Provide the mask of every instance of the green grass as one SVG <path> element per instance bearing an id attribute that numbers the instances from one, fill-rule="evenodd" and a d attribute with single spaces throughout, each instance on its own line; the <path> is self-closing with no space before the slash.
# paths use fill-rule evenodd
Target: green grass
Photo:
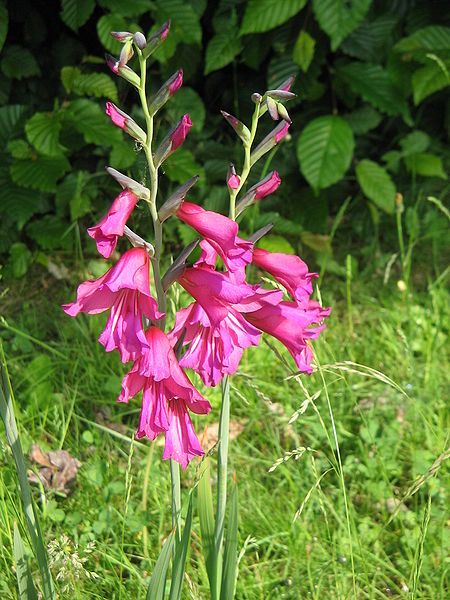
<path id="1" fill-rule="evenodd" d="M 394 275 L 385 286 L 382 273 L 352 277 L 350 306 L 346 281 L 327 274 L 322 282 L 322 303 L 334 306 L 328 327 L 316 345 L 318 369 L 312 377 L 294 378 L 290 356 L 277 344 L 275 351 L 265 343 L 247 352 L 238 375 L 232 379 L 231 404 L 232 419 L 245 423 L 244 431 L 230 445 L 230 468 L 238 481 L 240 521 L 238 598 L 244 600 L 275 599 L 418 598 L 434 600 L 448 598 L 448 540 L 445 535 L 448 501 L 448 467 L 444 453 L 449 446 L 445 391 L 448 368 L 445 339 L 450 323 L 444 278 L 419 282 L 417 291 L 399 292 Z M 74 296 L 75 283 L 60 284 L 37 269 L 34 280 L 15 284 L 3 298 L 3 313 L 10 328 L 0 327 L 16 398 L 16 417 L 26 451 L 35 442 L 45 449 L 65 448 L 82 462 L 74 492 L 66 498 L 33 489 L 47 543 L 67 535 L 82 557 L 89 542 L 95 541 L 94 551 L 86 556 L 85 568 L 99 576 L 93 580 L 72 567 L 74 546 L 64 543 L 68 559 L 52 571 L 58 587 L 69 586 L 60 597 L 128 599 L 144 598 L 148 577 L 171 526 L 169 465 L 161 460 L 161 446 L 131 441 L 140 406 L 136 399 L 127 406 L 114 403 L 124 369 L 115 355 L 107 355 L 96 341 L 103 317 L 69 319 L 59 308 L 59 303 Z M 16 598 L 13 552 L 13 524 L 17 519 L 26 545 L 27 539 L 12 459 L 2 430 L 0 438 L 0 596 L 5 599 Z M 184 598 L 208 599 L 207 577 L 202 558 L 198 519 L 194 512 L 193 534 L 184 590 Z M 195 422 L 200 433 L 205 423 L 217 421 L 221 391 L 200 388 L 215 407 L 210 415 Z M 194 483 L 198 470 L 194 464 L 182 476 L 184 511 L 187 507 L 187 488 Z M 298 419 L 288 423 L 297 410 Z M 38 567 L 32 562 L 36 581 Z"/>

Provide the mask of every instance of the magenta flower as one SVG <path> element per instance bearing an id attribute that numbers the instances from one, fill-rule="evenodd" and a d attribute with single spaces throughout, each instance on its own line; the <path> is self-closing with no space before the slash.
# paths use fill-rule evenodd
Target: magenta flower
<path id="1" fill-rule="evenodd" d="M 212 211 L 208 211 L 196 204 L 184 201 L 176 213 L 179 218 L 198 232 L 214 249 L 222 259 L 227 269 L 233 272 L 244 268 L 251 261 L 253 244 L 251 242 L 241 239 L 237 236 L 238 230 L 238 224 L 227 217 L 218 213 Z"/>
<path id="2" fill-rule="evenodd" d="M 123 235 L 125 225 L 137 203 L 138 199 L 129 189 L 125 189 L 117 196 L 106 215 L 102 218 L 98 224 L 87 229 L 88 235 L 96 241 L 98 252 L 105 258 L 109 258 L 116 247 L 117 243 L 118 237 Z"/>
<path id="3" fill-rule="evenodd" d="M 306 264 L 298 256 L 281 253 L 272 253 L 262 249 L 254 248 L 252 263 L 271 274 L 277 281 L 283 285 L 293 298 L 301 302 L 309 298 L 313 290 L 312 285 L 312 279 L 318 277 L 318 273 L 310 273 Z"/>
<path id="4" fill-rule="evenodd" d="M 152 326 L 145 333 L 148 350 L 136 361 L 131 370 L 122 380 L 122 389 L 118 402 L 126 402 L 143 389 L 143 397 L 138 429 L 136 434 L 137 438 L 147 437 L 153 441 L 160 433 L 165 434 L 165 447 L 162 459 L 172 459 L 178 462 L 184 470 L 193 458 L 204 454 L 188 413 L 188 409 L 197 414 L 207 414 L 211 408 L 209 402 L 194 388 L 179 364 L 168 338 L 159 328 Z"/>
<path id="5" fill-rule="evenodd" d="M 183 143 L 186 138 L 189 131 L 192 126 L 192 122 L 190 118 L 189 114 L 185 114 L 175 127 L 170 133 L 171 147 L 171 152 L 175 151 Z"/>
<path id="6" fill-rule="evenodd" d="M 260 200 L 273 193 L 277 190 L 281 183 L 281 179 L 277 171 L 272 171 L 262 180 L 255 186 L 255 200 Z"/>
<path id="7" fill-rule="evenodd" d="M 183 81 L 183 69 L 179 69 L 168 81 L 166 85 L 170 96 L 174 95 L 182 85 Z"/>
<path id="8" fill-rule="evenodd" d="M 236 170 L 233 164 L 230 164 L 227 175 L 227 184 L 230 189 L 238 189 L 240 185 L 240 179 L 236 172 Z"/>
<path id="9" fill-rule="evenodd" d="M 120 110 L 111 102 L 106 102 L 106 114 L 110 117 L 113 124 L 122 129 L 125 129 L 126 123 L 126 115 Z"/>
<path id="10" fill-rule="evenodd" d="M 282 121 L 282 126 L 274 132 L 274 138 L 276 143 L 280 143 L 278 142 L 285 137 L 289 129 L 290 125 L 290 123 L 286 121 L 284 121 L 283 123 Z"/>
<path id="11" fill-rule="evenodd" d="M 100 343 L 104 346 L 107 352 L 118 349 L 124 363 L 139 357 L 147 345 L 143 328 L 143 316 L 150 320 L 157 320 L 163 315 L 158 311 L 155 299 L 151 296 L 150 289 L 149 270 L 150 262 L 148 253 L 142 248 L 132 248 L 123 254 L 117 263 L 98 279 L 84 282 L 77 288 L 77 300 L 62 307 L 69 316 L 76 316 L 81 312 L 92 314 L 97 314 L 111 309 L 105 328 L 99 338 Z"/>
<path id="12" fill-rule="evenodd" d="M 267 303 L 261 308 L 253 312 L 246 313 L 245 318 L 254 326 L 278 339 L 286 347 L 293 357 L 299 370 L 306 373 L 312 373 L 311 361 L 314 356 L 308 340 L 316 338 L 326 326 L 320 322 L 331 313 L 331 308 L 323 308 L 314 300 L 305 300 L 301 303 L 293 302 L 281 302 L 276 305 Z"/>

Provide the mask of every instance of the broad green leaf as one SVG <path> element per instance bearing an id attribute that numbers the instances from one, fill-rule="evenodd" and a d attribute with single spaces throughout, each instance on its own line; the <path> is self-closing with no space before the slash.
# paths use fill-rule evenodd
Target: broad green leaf
<path id="1" fill-rule="evenodd" d="M 56 204 L 59 210 L 67 205 L 70 210 L 70 216 L 72 221 L 76 220 L 89 213 L 92 207 L 90 194 L 86 188 L 91 179 L 90 174 L 86 171 L 78 171 L 68 174 L 63 181 L 58 186 L 56 193 Z"/>
<path id="2" fill-rule="evenodd" d="M 408 118 L 409 114 L 407 102 L 401 90 L 393 82 L 390 78 L 388 72 L 379 65 L 357 62 L 353 62 L 337 68 L 337 76 L 357 94 L 383 112 L 389 115 L 394 115 L 401 114 L 404 118 Z"/>
<path id="3" fill-rule="evenodd" d="M 56 182 L 70 169 L 70 164 L 64 156 L 52 157 L 38 155 L 32 159 L 20 160 L 14 160 L 10 168 L 11 178 L 17 185 L 37 190 L 48 192 L 54 192 L 56 189 Z"/>
<path id="4" fill-rule="evenodd" d="M 61 10 L 60 14 L 63 22 L 74 31 L 77 32 L 79 28 L 86 23 L 94 10 L 95 6 L 95 0 L 61 0 Z"/>
<path id="5" fill-rule="evenodd" d="M 382 120 L 382 116 L 370 105 L 363 105 L 362 107 L 351 112 L 343 115 L 343 117 L 349 124 L 355 134 L 362 135 L 372 130 L 378 126 Z"/>
<path id="6" fill-rule="evenodd" d="M 13 158 L 22 159 L 31 158 L 33 154 L 32 149 L 26 141 L 22 139 L 16 139 L 10 141 L 7 146 L 8 151 Z"/>
<path id="7" fill-rule="evenodd" d="M 36 150 L 42 154 L 49 156 L 57 156 L 62 154 L 62 148 L 59 142 L 59 136 L 61 128 L 61 123 L 57 114 L 51 113 L 36 113 L 25 123 L 25 130 L 28 141 L 33 145 Z"/>
<path id="8" fill-rule="evenodd" d="M 202 549 L 209 581 L 211 586 L 215 586 L 215 562 L 217 558 L 215 553 L 214 538 L 214 534 L 215 524 L 210 473 L 210 459 L 206 456 L 201 463 L 199 481 L 197 489 L 197 508 L 199 519 L 201 535 Z"/>
<path id="9" fill-rule="evenodd" d="M 193 494 L 190 494 L 189 503 L 185 523 L 181 540 L 176 541 L 175 555 L 172 572 L 172 576 L 169 600 L 180 600 L 181 598 L 182 588 L 184 576 L 187 553 L 190 545 L 192 522 L 193 500 Z"/>
<path id="10" fill-rule="evenodd" d="M 16 568 L 16 575 L 18 587 L 18 596 L 19 600 L 37 600 L 38 596 L 34 585 L 23 542 L 18 528 L 16 523 L 14 523 L 14 541 L 13 546 L 14 560 Z M 15 244 L 15 246 L 24 246 L 27 251 L 26 247 L 22 244 Z"/>
<path id="11" fill-rule="evenodd" d="M 104 8 L 113 13 L 118 14 L 123 17 L 136 17 L 148 12 L 153 6 L 152 0 L 128 0 L 125 2 L 122 0 L 98 0 L 98 3 Z"/>
<path id="12" fill-rule="evenodd" d="M 86 142 L 98 145 L 110 146 L 121 142 L 123 139 L 121 130 L 114 126 L 110 120 L 105 114 L 101 107 L 96 103 L 86 99 L 80 99 L 72 101 L 65 114 L 65 118 L 83 135 Z"/>
<path id="13" fill-rule="evenodd" d="M 0 148 L 4 147 L 7 141 L 19 128 L 21 120 L 24 115 L 27 111 L 29 107 L 22 105 L 9 105 L 0 107 Z"/>
<path id="14" fill-rule="evenodd" d="M 346 121 L 339 117 L 330 115 L 317 118 L 310 122 L 301 133 L 297 145 L 297 155 L 302 173 L 306 179 L 316 192 L 341 180 L 351 163 L 354 147 L 354 139 L 352 130 Z"/>
<path id="15" fill-rule="evenodd" d="M 235 484 L 232 490 L 230 500 L 230 506 L 224 551 L 221 589 L 220 600 L 228 600 L 234 598 L 235 589 L 236 583 L 238 555 L 237 551 L 238 545 L 238 510 L 237 485 Z"/>
<path id="16" fill-rule="evenodd" d="M 367 19 L 354 31 L 346 38 L 341 47 L 342 51 L 349 55 L 368 62 L 380 62 L 389 50 L 392 45 L 394 29 L 399 19 L 399 15 L 386 13 L 373 20 Z"/>
<path id="17" fill-rule="evenodd" d="M 84 74 L 76 67 L 66 66 L 61 69 L 61 80 L 67 93 L 75 93 L 79 95 L 89 95 L 97 97 L 104 97 L 110 99 L 114 102 L 118 102 L 118 96 L 116 84 L 111 77 L 104 73 L 92 73 Z"/>
<path id="18" fill-rule="evenodd" d="M 32 260 L 32 255 L 25 244 L 19 242 L 13 244 L 10 248 L 10 259 L 9 264 L 10 264 L 13 277 L 18 278 L 23 277 L 27 272 Z"/>
<path id="19" fill-rule="evenodd" d="M 175 538 L 174 532 L 171 533 L 165 542 L 154 568 L 147 591 L 146 600 L 164 600 L 166 583 L 166 577 Z"/>
<path id="20" fill-rule="evenodd" d="M 278 253 L 295 254 L 295 251 L 293 247 L 286 238 L 280 235 L 266 235 L 258 242 L 258 246 L 263 249 L 272 252 Z"/>
<path id="21" fill-rule="evenodd" d="M 438 25 L 431 25 L 415 31 L 412 35 L 400 40 L 394 47 L 395 51 L 411 55 L 415 58 L 421 58 L 430 52 L 437 53 L 443 52 L 446 55 L 450 53 L 450 27 L 446 27 Z"/>
<path id="22" fill-rule="evenodd" d="M 328 255 L 332 254 L 331 240 L 329 235 L 325 235 L 311 232 L 307 231 L 303 231 L 300 236 L 301 242 L 305 245 L 317 252 L 321 254 Z"/>
<path id="23" fill-rule="evenodd" d="M 174 122 L 181 118 L 182 114 L 189 113 L 193 124 L 192 131 L 201 132 L 203 129 L 206 113 L 203 101 L 196 91 L 188 87 L 182 87 L 172 98 L 168 104 L 166 105 L 167 113 Z"/>
<path id="24" fill-rule="evenodd" d="M 33 215 L 41 211 L 42 207 L 41 197 L 33 191 L 22 187 L 15 186 L 12 182 L 7 186 L 2 187 L 2 213 L 8 216 L 11 221 L 16 224 L 17 229 L 20 231 Z"/>
<path id="25" fill-rule="evenodd" d="M 126 19 L 119 14 L 108 14 L 101 16 L 97 23 L 97 34 L 102 45 L 113 55 L 118 55 L 123 45 L 111 36 L 111 31 L 136 31 L 136 29 L 132 29 Z"/>
<path id="26" fill-rule="evenodd" d="M 357 164 L 356 169 L 356 177 L 361 188 L 366 197 L 370 200 L 378 207 L 389 214 L 393 213 L 395 209 L 395 201 L 396 189 L 392 180 L 387 171 L 376 163 L 370 160 L 364 159 Z"/>
<path id="27" fill-rule="evenodd" d="M 137 158 L 137 153 L 133 144 L 124 140 L 113 145 L 110 155 L 109 166 L 119 170 L 125 170 L 131 167 L 135 162 Z"/>
<path id="28" fill-rule="evenodd" d="M 416 105 L 420 104 L 423 100 L 435 92 L 450 86 L 450 74 L 448 68 L 447 68 L 450 63 L 445 64 L 441 64 L 438 62 L 433 62 L 415 71 L 412 76 L 412 81 L 414 104 Z"/>
<path id="29" fill-rule="evenodd" d="M 162 19 L 166 20 L 171 19 L 171 35 L 176 36 L 177 40 L 187 44 L 191 43 L 200 44 L 202 37 L 202 31 L 198 14 L 194 9 L 191 2 L 187 2 L 184 0 L 158 0 L 157 4 L 158 8 L 158 19 Z"/>
<path id="30" fill-rule="evenodd" d="M 295 63 L 299 65 L 302 71 L 306 72 L 308 69 L 312 61 L 313 60 L 316 42 L 314 38 L 306 31 L 302 30 L 299 35 L 296 41 L 293 51 L 292 57 Z"/>
<path id="31" fill-rule="evenodd" d="M 276 89 L 277 87 L 291 76 L 296 76 L 299 71 L 298 65 L 288 56 L 283 56 L 279 57 L 276 57 L 271 60 L 268 66 L 267 73 L 267 83 L 268 89 Z"/>
<path id="32" fill-rule="evenodd" d="M 268 31 L 284 23 L 300 11 L 305 5 L 307 0 L 249 0 L 247 4 L 241 28 L 241 34 L 256 33 Z"/>
<path id="33" fill-rule="evenodd" d="M 181 184 L 193 176 L 199 175 L 202 180 L 204 174 L 204 169 L 196 162 L 193 154 L 189 151 L 183 148 L 179 149 L 163 163 L 163 170 L 165 174 L 170 180 Z"/>
<path id="34" fill-rule="evenodd" d="M 408 170 L 414 174 L 429 177 L 437 177 L 445 180 L 447 179 L 447 175 L 444 169 L 442 158 L 436 155 L 428 153 L 418 153 L 405 157 L 405 163 Z"/>
<path id="35" fill-rule="evenodd" d="M 400 140 L 400 145 L 402 149 L 402 155 L 403 157 L 423 152 L 427 150 L 431 142 L 429 135 L 419 130 L 415 130 Z"/>
<path id="36" fill-rule="evenodd" d="M 4 75 L 13 79 L 21 79 L 40 75 L 40 68 L 33 54 L 27 49 L 18 45 L 8 45 L 2 54 L 2 58 L 1 67 Z"/>
<path id="37" fill-rule="evenodd" d="M 8 11 L 4 1 L 0 2 L 0 51 L 1 51 L 5 41 L 8 30 Z"/>
<path id="38" fill-rule="evenodd" d="M 314 13 L 321 28 L 330 37 L 332 51 L 336 50 L 344 39 L 360 24 L 366 15 L 373 0 L 313 0 L 313 7 Z"/>
<path id="39" fill-rule="evenodd" d="M 59 219 L 53 215 L 47 215 L 38 220 L 33 220 L 26 228 L 27 235 L 32 239 L 37 242 L 42 249 L 47 250 L 53 250 L 59 248 L 69 248 L 71 241 L 68 235 L 70 225 L 66 222 Z"/>
<path id="40" fill-rule="evenodd" d="M 206 51 L 206 55 L 205 74 L 207 74 L 224 67 L 233 61 L 242 49 L 242 43 L 234 28 L 227 28 L 217 33 L 209 42 Z"/>

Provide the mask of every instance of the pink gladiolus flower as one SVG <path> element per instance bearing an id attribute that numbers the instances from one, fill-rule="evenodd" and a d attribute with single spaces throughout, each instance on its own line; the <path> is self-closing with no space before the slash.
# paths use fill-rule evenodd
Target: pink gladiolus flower
<path id="1" fill-rule="evenodd" d="M 78 287 L 76 302 L 63 305 L 64 311 L 71 316 L 75 316 L 82 312 L 90 314 L 97 314 L 112 309 L 106 325 L 99 339 L 107 352 L 118 349 L 120 353 L 122 362 L 134 360 L 141 355 L 143 347 L 147 346 L 143 328 L 143 315 L 150 320 L 158 320 L 162 315 L 157 308 L 157 304 L 150 292 L 149 270 L 150 262 L 148 253 L 142 248 L 132 248 L 122 255 L 118 262 L 99 279 L 86 281 Z"/>
<path id="2" fill-rule="evenodd" d="M 138 199 L 129 189 L 125 189 L 117 196 L 106 215 L 102 218 L 98 224 L 93 227 L 87 229 L 88 235 L 96 241 L 98 252 L 105 258 L 109 258 L 116 247 L 117 243 L 118 237 L 123 235 L 125 225 L 137 203 Z"/>
<path id="3" fill-rule="evenodd" d="M 208 211 L 196 204 L 184 201 L 176 213 L 179 218 L 198 232 L 214 249 L 222 259 L 227 269 L 233 272 L 244 268 L 251 260 L 253 243 L 241 239 L 237 236 L 238 230 L 238 224 L 227 217 L 218 213 L 212 211 Z"/>
<path id="4" fill-rule="evenodd" d="M 320 322 L 331 313 L 331 308 L 323 308 L 314 300 L 305 300 L 301 303 L 293 302 L 281 302 L 277 305 L 267 304 L 255 312 L 246 313 L 245 318 L 256 327 L 278 339 L 286 347 L 293 357 L 300 371 L 307 373 L 312 373 L 311 363 L 313 356 L 312 350 L 309 344 L 309 340 L 317 337 L 326 326 Z"/>
<path id="5" fill-rule="evenodd" d="M 143 389 L 142 405 L 136 438 L 141 438 L 145 436 L 153 440 L 161 433 L 165 433 L 165 445 L 163 459 L 172 459 L 178 462 L 184 470 L 195 456 L 202 456 L 204 453 L 193 428 L 188 409 L 197 414 L 207 414 L 211 408 L 210 404 L 192 385 L 180 366 L 167 336 L 158 327 L 152 326 L 146 331 L 147 351 L 137 360 L 129 373 L 124 377 L 118 402 L 126 402 Z"/>
<path id="6" fill-rule="evenodd" d="M 170 135 L 171 145 L 171 152 L 175 151 L 185 140 L 189 131 L 192 126 L 192 122 L 190 118 L 189 114 L 185 114 L 171 133 Z"/>
<path id="7" fill-rule="evenodd" d="M 115 105 L 110 102 L 106 102 L 106 113 L 111 119 L 114 124 L 121 129 L 125 129 L 127 120 L 125 114 L 121 111 L 119 111 Z"/>
<path id="8" fill-rule="evenodd" d="M 252 263 L 271 274 L 276 280 L 284 286 L 291 296 L 300 302 L 308 299 L 313 290 L 312 283 L 312 279 L 318 277 L 318 273 L 310 273 L 306 264 L 298 256 L 281 253 L 274 253 L 258 248 L 254 249 Z"/>
<path id="9" fill-rule="evenodd" d="M 281 183 L 281 179 L 277 171 L 272 171 L 269 175 L 262 180 L 256 187 L 255 192 L 255 200 L 260 200 L 273 193 L 277 190 Z"/>

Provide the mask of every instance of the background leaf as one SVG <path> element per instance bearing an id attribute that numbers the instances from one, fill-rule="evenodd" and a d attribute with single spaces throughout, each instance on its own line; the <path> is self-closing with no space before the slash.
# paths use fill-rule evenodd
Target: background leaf
<path id="1" fill-rule="evenodd" d="M 8 30 L 8 11 L 4 2 L 2 1 L 0 4 L 0 51 L 2 50 L 6 37 Z"/>
<path id="2" fill-rule="evenodd" d="M 85 95 L 99 97 L 103 97 L 111 100 L 116 103 L 118 102 L 118 96 L 116 84 L 110 76 L 104 73 L 90 73 L 84 74 L 76 67 L 67 66 L 62 68 L 61 73 L 61 80 L 65 88 L 66 92 L 81 95 Z"/>
<path id="3" fill-rule="evenodd" d="M 206 51 L 206 55 L 205 74 L 207 74 L 224 67 L 230 63 L 242 49 L 242 44 L 240 39 L 236 34 L 236 28 L 229 28 L 215 34 L 208 44 Z"/>
<path id="4" fill-rule="evenodd" d="M 395 186 L 386 170 L 374 162 L 366 159 L 359 162 L 356 167 L 356 174 L 359 185 L 364 193 L 374 204 L 387 213 L 392 214 L 395 209 L 395 197 L 396 191 Z"/>
<path id="5" fill-rule="evenodd" d="M 281 2 L 278 0 L 249 0 L 247 4 L 241 28 L 241 34 L 246 34 L 251 33 L 268 31 L 282 24 L 300 11 L 306 5 L 306 0 L 284 0 Z"/>
<path id="6" fill-rule="evenodd" d="M 355 29 L 364 18 L 371 4 L 371 0 L 313 0 L 313 9 L 320 26 L 330 37 L 332 50 L 336 50 L 344 39 Z"/>
<path id="7" fill-rule="evenodd" d="M 61 125 L 58 115 L 51 113 L 36 113 L 26 122 L 25 129 L 28 141 L 42 154 L 50 156 L 57 156 L 62 154 L 62 148 L 59 142 L 59 136 Z"/>
<path id="8" fill-rule="evenodd" d="M 2 58 L 1 67 L 4 75 L 11 78 L 17 79 L 21 79 L 40 75 L 41 72 L 38 64 L 32 53 L 27 49 L 18 45 L 8 45 L 2 54 Z"/>
<path id="9" fill-rule="evenodd" d="M 61 0 L 61 18 L 68 27 L 77 32 L 79 28 L 86 23 L 94 10 L 95 6 L 95 0 Z"/>
<path id="10" fill-rule="evenodd" d="M 295 63 L 299 65 L 302 71 L 306 72 L 308 69 L 313 59 L 316 42 L 314 38 L 306 31 L 302 30 L 299 35 L 297 39 L 294 47 L 292 56 Z"/>
<path id="11" fill-rule="evenodd" d="M 447 67 L 450 67 L 450 63 L 441 65 L 437 62 L 433 62 L 415 71 L 412 77 L 412 81 L 414 104 L 418 105 L 426 98 L 437 91 L 450 86 L 450 75 Z"/>
<path id="12" fill-rule="evenodd" d="M 446 180 L 447 176 L 443 166 L 443 162 L 441 157 L 430 153 L 418 153 L 405 157 L 405 163 L 409 171 L 418 175 L 429 177 L 436 177 Z"/>

